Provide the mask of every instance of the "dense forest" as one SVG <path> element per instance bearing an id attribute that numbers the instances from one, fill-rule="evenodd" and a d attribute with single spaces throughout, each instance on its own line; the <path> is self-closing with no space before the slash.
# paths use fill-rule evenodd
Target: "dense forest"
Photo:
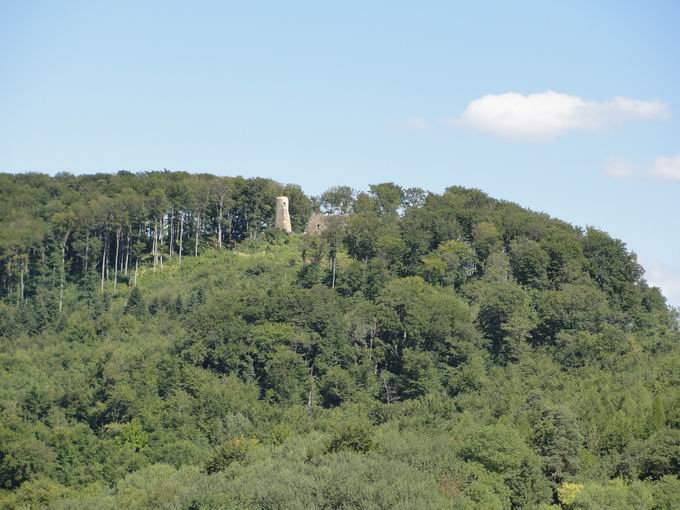
<path id="1" fill-rule="evenodd" d="M 0 174 L 0 508 L 111 509 L 123 508 L 224 509 L 657 509 L 680 509 L 680 335 L 677 311 L 669 307 L 659 290 L 646 284 L 642 267 L 624 243 L 593 227 L 581 228 L 465 188 L 451 186 L 442 195 L 382 182 L 362 192 L 340 185 L 312 198 L 299 187 L 262 179 L 165 172 L 88 175 Z M 275 196 L 288 195 L 294 234 L 274 230 Z M 321 233 L 304 233 L 312 213 L 328 215 Z"/>

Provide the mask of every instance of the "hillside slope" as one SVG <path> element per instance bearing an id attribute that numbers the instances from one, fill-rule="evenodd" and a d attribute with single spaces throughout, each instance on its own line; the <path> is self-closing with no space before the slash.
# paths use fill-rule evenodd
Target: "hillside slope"
<path id="1" fill-rule="evenodd" d="M 123 174 L 108 176 L 0 175 L 0 211 L 6 220 L 0 235 L 2 274 L 0 315 L 0 508 L 478 508 L 670 509 L 680 507 L 680 339 L 676 312 L 668 308 L 659 290 L 646 285 L 641 267 L 623 243 L 594 228 L 583 229 L 458 186 L 438 195 L 383 183 L 362 194 L 337 186 L 315 200 L 296 187 L 261 179 L 222 178 L 175 173 Z M 271 228 L 275 195 L 288 194 L 295 233 L 287 236 Z M 320 237 L 302 234 L 308 216 L 315 210 L 341 214 Z"/>

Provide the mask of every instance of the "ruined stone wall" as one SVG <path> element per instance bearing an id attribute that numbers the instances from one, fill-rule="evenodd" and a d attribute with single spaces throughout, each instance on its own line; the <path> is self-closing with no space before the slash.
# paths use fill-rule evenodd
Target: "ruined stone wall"
<path id="1" fill-rule="evenodd" d="M 306 232 L 308 234 L 319 234 L 323 232 L 327 228 L 326 221 L 327 216 L 323 214 L 319 213 L 314 213 L 310 218 L 307 225 Z"/>
<path id="2" fill-rule="evenodd" d="M 320 234 L 327 230 L 331 226 L 342 227 L 347 217 L 344 215 L 327 215 L 319 213 L 314 213 L 309 219 L 306 230 L 306 234 Z"/>

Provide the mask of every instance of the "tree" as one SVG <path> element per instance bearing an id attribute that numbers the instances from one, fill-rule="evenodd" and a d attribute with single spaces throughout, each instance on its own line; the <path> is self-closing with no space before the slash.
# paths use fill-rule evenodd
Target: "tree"
<path id="1" fill-rule="evenodd" d="M 649 478 L 657 480 L 667 475 L 671 475 L 680 476 L 680 430 L 665 429 L 658 432 L 651 436 L 646 442 L 640 456 L 640 478 L 645 479 Z"/>
<path id="2" fill-rule="evenodd" d="M 383 215 L 388 215 L 395 214 L 400 206 L 402 201 L 403 192 L 400 186 L 390 182 L 388 183 L 375 184 L 369 186 L 370 192 L 375 201 L 378 214 Z"/>
<path id="3" fill-rule="evenodd" d="M 635 254 L 628 252 L 623 242 L 611 238 L 605 233 L 592 227 L 587 229 L 583 242 L 583 250 L 588 261 L 587 270 L 597 284 L 609 297 L 617 305 L 626 311 L 637 303 L 638 298 L 635 286 L 641 278 L 643 271 L 636 258 Z"/>
<path id="4" fill-rule="evenodd" d="M 218 229 L 217 234 L 218 247 L 221 249 L 223 245 L 223 227 L 225 211 L 228 211 L 232 206 L 233 201 L 231 194 L 232 186 L 230 181 L 224 177 L 217 177 L 211 187 L 217 203 L 217 217 L 216 221 Z M 227 228 L 227 232 L 230 233 L 231 228 Z"/>
<path id="5" fill-rule="evenodd" d="M 537 322 L 535 314 L 530 305 L 529 295 L 515 283 L 508 281 L 500 281 L 492 283 L 481 283 L 475 291 L 479 307 L 477 321 L 484 334 L 492 342 L 491 349 L 493 354 L 505 362 L 518 360 L 525 347 L 525 343 Z"/>
<path id="6" fill-rule="evenodd" d="M 554 484 L 558 485 L 577 472 L 579 467 L 578 456 L 581 440 L 581 435 L 578 429 L 575 417 L 564 407 L 554 407 L 545 405 L 539 397 L 534 397 L 529 400 L 530 412 L 530 420 L 532 428 L 531 445 L 542 458 L 545 473 Z"/>
<path id="7" fill-rule="evenodd" d="M 562 330 L 568 329 L 594 332 L 599 330 L 602 324 L 611 320 L 612 315 L 606 296 L 594 286 L 586 284 L 567 284 L 555 291 L 546 291 L 536 295 L 536 306 L 539 319 L 539 323 L 534 334 L 536 341 L 543 343 L 553 343 L 558 333 Z"/>
<path id="8" fill-rule="evenodd" d="M 351 423 L 340 427 L 334 432 L 326 448 L 328 452 L 333 453 L 345 450 L 349 450 L 360 453 L 367 453 L 373 447 L 372 432 L 366 425 L 360 424 L 355 424 Z"/>
<path id="9" fill-rule="evenodd" d="M 232 439 L 222 444 L 217 448 L 208 462 L 205 469 L 208 474 L 213 474 L 224 470 L 234 462 L 242 462 L 246 460 L 250 451 L 258 445 L 259 441 L 256 437 L 248 438 L 241 436 Z"/>
<path id="10" fill-rule="evenodd" d="M 59 203 L 58 210 L 53 213 L 51 221 L 54 225 L 54 233 L 58 240 L 61 251 L 60 287 L 59 302 L 59 312 L 62 313 L 65 278 L 66 254 L 67 243 L 74 230 L 76 217 L 75 213 L 71 210 L 67 210 Z"/>
<path id="11" fill-rule="evenodd" d="M 355 192 L 350 186 L 333 186 L 327 190 L 321 195 L 320 204 L 323 211 L 328 214 L 339 214 L 346 215 L 351 213 L 355 202 Z"/>
<path id="12" fill-rule="evenodd" d="M 486 260 L 490 253 L 499 251 L 502 247 L 502 238 L 501 233 L 498 228 L 493 222 L 483 221 L 476 224 L 473 229 L 473 246 L 480 260 Z"/>
<path id="13" fill-rule="evenodd" d="M 417 187 L 411 187 L 402 190 L 402 196 L 401 207 L 405 210 L 422 207 L 425 203 L 426 199 L 428 195 L 428 192 L 421 188 Z"/>
<path id="14" fill-rule="evenodd" d="M 452 240 L 444 243 L 428 255 L 422 258 L 423 274 L 428 282 L 445 286 L 452 286 L 459 287 L 476 272 L 477 264 L 477 258 L 474 252 L 467 244 L 460 241 Z"/>
<path id="15" fill-rule="evenodd" d="M 365 261 L 377 255 L 377 250 L 376 241 L 379 236 L 382 225 L 380 219 L 376 214 L 369 211 L 353 214 L 348 220 L 344 238 L 344 244 L 351 257 Z"/>
<path id="16" fill-rule="evenodd" d="M 337 267 L 337 258 L 338 250 L 342 242 L 343 235 L 346 222 L 344 217 L 340 216 L 333 216 L 326 219 L 326 229 L 322 234 L 323 237 L 328 247 L 328 257 L 331 262 L 331 288 L 335 287 Z"/>
<path id="17" fill-rule="evenodd" d="M 287 403 L 300 403 L 306 400 L 308 387 L 307 386 L 309 370 L 305 361 L 301 355 L 288 349 L 281 347 L 276 350 L 269 358 L 265 367 L 265 386 L 267 389 L 267 394 L 274 402 Z"/>
<path id="18" fill-rule="evenodd" d="M 523 285 L 535 288 L 546 288 L 549 283 L 548 274 L 550 259 L 549 255 L 541 248 L 540 244 L 532 240 L 525 238 L 519 238 L 511 241 L 509 253 L 510 255 L 510 262 L 514 276 L 519 283 Z"/>
<path id="19" fill-rule="evenodd" d="M 125 306 L 124 313 L 132 315 L 136 317 L 141 320 L 146 314 L 146 306 L 141 292 L 138 287 L 134 287 L 130 292 L 127 302 Z"/>

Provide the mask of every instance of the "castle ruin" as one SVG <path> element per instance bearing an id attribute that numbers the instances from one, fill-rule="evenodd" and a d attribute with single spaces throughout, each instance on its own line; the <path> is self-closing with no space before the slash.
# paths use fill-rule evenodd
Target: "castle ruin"
<path id="1" fill-rule="evenodd" d="M 276 228 L 280 229 L 289 234 L 292 232 L 292 229 L 289 211 L 289 204 L 288 197 L 284 196 L 276 197 L 276 207 L 275 224 Z"/>
<path id="2" fill-rule="evenodd" d="M 315 213 L 310 216 L 305 233 L 308 235 L 320 235 L 329 229 L 338 228 L 343 228 L 347 218 L 347 215 L 335 214 L 331 215 L 319 213 Z"/>

